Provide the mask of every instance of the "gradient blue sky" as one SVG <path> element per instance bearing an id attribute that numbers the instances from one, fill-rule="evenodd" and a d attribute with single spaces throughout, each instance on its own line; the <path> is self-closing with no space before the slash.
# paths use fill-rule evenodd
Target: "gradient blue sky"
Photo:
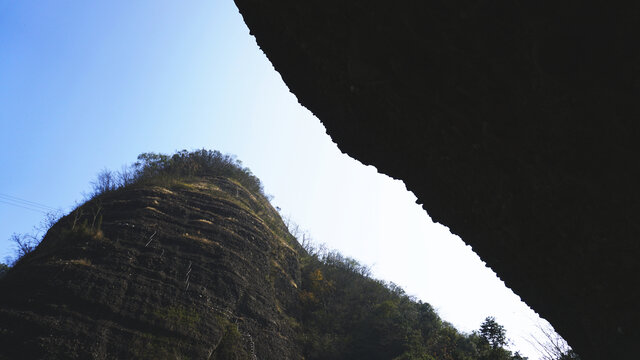
<path id="1" fill-rule="evenodd" d="M 464 331 L 476 330 L 486 316 L 492 315 L 505 326 L 517 349 L 534 359 L 539 358 L 525 339 L 537 332 L 534 325 L 541 320 L 507 288 L 458 237 L 451 235 L 446 227 L 433 223 L 400 181 L 389 178 L 341 153 L 318 120 L 297 102 L 250 35 L 232 0 L 184 1 L 152 0 L 126 1 L 0 0 L 0 260 L 13 253 L 10 234 L 29 232 L 42 218 L 43 213 L 7 204 L 6 194 L 68 212 L 90 189 L 90 183 L 102 168 L 118 169 L 144 151 L 170 153 L 182 149 L 208 148 L 237 155 L 263 182 L 266 192 L 274 196 L 273 202 L 318 241 L 372 266 L 375 276 L 401 284 L 409 293 L 433 305 L 443 318 Z"/>

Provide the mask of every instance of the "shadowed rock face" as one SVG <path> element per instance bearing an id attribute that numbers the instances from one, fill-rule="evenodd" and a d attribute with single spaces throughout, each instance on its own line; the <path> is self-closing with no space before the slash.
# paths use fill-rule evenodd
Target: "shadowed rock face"
<path id="1" fill-rule="evenodd" d="M 639 334 L 640 244 L 639 149 L 639 48 L 633 34 L 640 32 L 639 5 L 594 5 L 576 1 L 479 1 L 277 0 L 271 1 L 235 0 L 252 34 L 298 100 L 318 116 L 332 138 L 343 151 L 386 174 L 403 180 L 435 221 L 439 221 L 461 236 L 518 295 L 551 323 L 585 359 L 629 358 Z"/>
<path id="2" fill-rule="evenodd" d="M 210 178 L 205 180 L 164 186 L 137 186 L 101 195 L 59 221 L 49 232 L 39 247 L 20 261 L 0 282 L 0 359 L 159 359 L 180 358 L 203 359 L 300 359 L 299 349 L 287 315 L 298 299 L 296 285 L 300 282 L 299 245 L 292 240 L 279 216 L 264 197 L 249 192 L 235 182 L 224 178 Z"/>

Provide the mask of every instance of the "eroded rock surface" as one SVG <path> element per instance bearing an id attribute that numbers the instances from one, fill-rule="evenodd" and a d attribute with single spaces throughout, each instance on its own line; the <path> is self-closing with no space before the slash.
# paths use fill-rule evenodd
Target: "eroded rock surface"
<path id="1" fill-rule="evenodd" d="M 225 178 L 209 178 L 198 182 L 175 183 L 169 186 L 136 186 L 101 195 L 77 209 L 54 226 L 37 249 L 22 259 L 0 282 L 0 358 L 15 359 L 165 359 L 171 358 L 216 359 L 298 359 L 300 352 L 287 314 L 297 297 L 297 284 L 300 280 L 298 245 L 288 233 L 279 216 L 263 196 L 250 193 L 237 183 Z"/>

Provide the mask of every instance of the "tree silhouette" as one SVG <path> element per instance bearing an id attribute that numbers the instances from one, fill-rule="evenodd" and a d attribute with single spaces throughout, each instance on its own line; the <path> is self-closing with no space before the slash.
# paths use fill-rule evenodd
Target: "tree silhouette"
<path id="1" fill-rule="evenodd" d="M 0 263 L 0 279 L 8 272 L 10 268 L 7 264 L 3 263 Z"/>
<path id="2" fill-rule="evenodd" d="M 480 338 L 490 344 L 493 349 L 505 346 L 507 344 L 506 331 L 503 326 L 497 323 L 494 317 L 489 316 L 485 320 L 481 325 L 480 332 Z"/>

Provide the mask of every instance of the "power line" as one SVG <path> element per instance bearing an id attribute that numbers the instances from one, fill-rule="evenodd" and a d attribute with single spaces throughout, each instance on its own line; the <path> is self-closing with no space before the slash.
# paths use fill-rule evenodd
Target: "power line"
<path id="1" fill-rule="evenodd" d="M 1 193 L 0 194 L 0 199 L 2 199 L 32 207 L 41 208 L 48 211 L 55 210 L 54 208 L 40 203 L 28 200 L 13 196 Z"/>
<path id="2" fill-rule="evenodd" d="M 3 198 L 7 200 L 16 202 L 23 203 L 30 206 L 34 206 L 47 209 L 55 210 L 55 209 L 51 207 L 44 204 L 24 199 L 18 197 L 0 193 L 0 198 Z"/>
<path id="3" fill-rule="evenodd" d="M 4 203 L 10 205 L 37 212 L 45 214 L 48 212 L 40 209 L 32 208 L 18 204 L 9 202 L 2 199 L 0 199 L 0 203 Z"/>

